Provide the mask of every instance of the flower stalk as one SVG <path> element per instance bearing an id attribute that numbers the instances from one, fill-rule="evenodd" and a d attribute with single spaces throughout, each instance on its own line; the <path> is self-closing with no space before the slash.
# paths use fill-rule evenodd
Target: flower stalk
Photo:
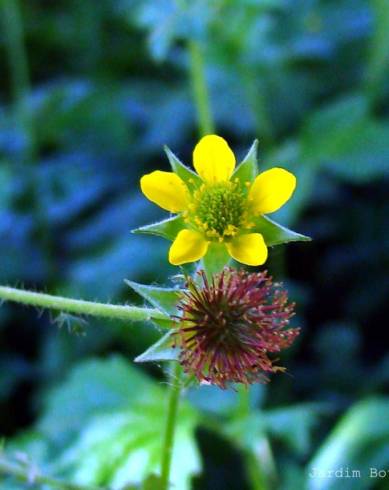
<path id="1" fill-rule="evenodd" d="M 8 287 L 0 286 L 0 300 L 10 301 L 33 306 L 57 310 L 69 313 L 108 318 L 129 321 L 147 321 L 152 319 L 165 320 L 168 318 L 165 314 L 156 309 L 122 305 L 117 305 L 80 300 L 29 291 Z"/>
<path id="2" fill-rule="evenodd" d="M 214 124 L 210 107 L 209 95 L 206 82 L 204 61 L 200 46 L 196 41 L 190 41 L 188 46 L 190 61 L 190 72 L 193 94 L 197 113 L 198 121 L 199 135 L 203 136 L 214 132 Z M 168 490 L 171 470 L 174 441 L 182 382 L 182 369 L 179 363 L 174 363 L 171 367 L 170 384 L 171 382 L 166 419 L 166 423 L 162 449 L 161 466 L 161 490 Z"/>
<path id="3" fill-rule="evenodd" d="M 190 58 L 190 71 L 193 94 L 198 120 L 198 127 L 200 136 L 213 133 L 215 132 L 214 124 L 210 107 L 209 93 L 208 93 L 205 75 L 205 64 L 201 48 L 196 41 L 190 41 L 188 46 Z"/>
<path id="4" fill-rule="evenodd" d="M 161 470 L 161 490 L 168 490 L 170 477 L 175 433 L 180 396 L 182 384 L 182 370 L 179 363 L 175 362 L 173 366 L 171 366 L 170 383 L 170 390 L 168 402 L 168 407 L 166 417 L 166 423 L 162 449 Z"/>

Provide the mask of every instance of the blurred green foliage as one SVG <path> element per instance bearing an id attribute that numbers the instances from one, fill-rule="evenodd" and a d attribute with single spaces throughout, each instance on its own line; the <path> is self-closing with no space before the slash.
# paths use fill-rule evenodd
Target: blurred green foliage
<path id="1" fill-rule="evenodd" d="M 304 327 L 300 342 L 283 360 L 292 376 L 276 376 L 268 387 L 254 387 L 248 395 L 205 387 L 190 391 L 180 417 L 174 476 L 177 489 L 306 489 L 388 488 L 388 479 L 308 478 L 311 467 L 360 469 L 364 476 L 370 467 L 389 469 L 388 397 L 389 357 L 382 337 L 388 316 L 389 216 L 388 191 L 389 153 L 389 0 L 122 0 L 44 1 L 0 0 L 0 64 L 0 283 L 19 284 L 87 299 L 140 301 L 123 282 L 124 277 L 142 283 L 167 283 L 176 270 L 166 264 L 167 244 L 163 239 L 130 235 L 129 230 L 165 217 L 139 194 L 138 178 L 149 170 L 169 168 L 162 149 L 165 143 L 188 165 L 199 130 L 192 92 L 190 44 L 194 42 L 204 56 L 211 109 L 218 133 L 226 137 L 241 158 L 255 138 L 259 139 L 260 168 L 282 165 L 297 174 L 298 186 L 294 199 L 277 214 L 276 220 L 314 238 L 312 244 L 293 244 L 272 250 L 269 267 L 277 278 L 286 279 L 291 296 L 298 304 L 296 323 Z M 94 321 L 87 325 L 74 318 L 58 318 L 71 328 L 58 330 L 49 316 L 7 305 L 0 309 L 0 432 L 7 437 L 6 454 L 19 450 L 48 473 L 90 483 L 121 485 L 126 481 L 134 485 L 157 470 L 158 439 L 162 426 L 166 389 L 159 369 L 149 369 L 148 377 L 129 362 L 161 335 L 155 328 Z M 8 478 L 1 483 L 6 490 L 22 488 Z M 68 335 L 81 327 L 87 336 Z M 158 484 L 149 479 L 149 487 L 156 490 Z M 124 357 L 110 357 L 113 351 Z"/>

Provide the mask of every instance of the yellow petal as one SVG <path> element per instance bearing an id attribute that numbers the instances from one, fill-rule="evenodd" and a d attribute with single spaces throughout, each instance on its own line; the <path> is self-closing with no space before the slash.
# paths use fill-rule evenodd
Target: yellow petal
<path id="1" fill-rule="evenodd" d="M 258 175 L 251 186 L 249 194 L 249 198 L 252 202 L 254 212 L 261 214 L 271 213 L 277 210 L 287 202 L 293 193 L 296 186 L 296 177 L 291 173 L 281 168 L 273 168 Z"/>
<path id="2" fill-rule="evenodd" d="M 207 242 L 202 234 L 193 230 L 185 230 L 180 231 L 174 241 L 169 251 L 169 262 L 174 265 L 180 265 L 185 263 L 194 262 L 202 258 L 206 253 L 208 248 L 209 242 Z"/>
<path id="3" fill-rule="evenodd" d="M 232 241 L 226 244 L 229 254 L 237 261 L 247 265 L 256 266 L 261 265 L 265 263 L 268 255 L 267 247 L 261 234 L 257 233 L 252 233 L 234 237 Z"/>
<path id="4" fill-rule="evenodd" d="M 175 213 L 185 210 L 188 202 L 188 190 L 185 184 L 178 175 L 172 172 L 156 171 L 145 175 L 141 178 L 140 183 L 142 192 L 148 199 L 162 208 L 168 211 Z"/>
<path id="5" fill-rule="evenodd" d="M 193 153 L 193 160 L 194 168 L 203 180 L 207 182 L 216 182 L 229 180 L 235 167 L 235 156 L 225 140 L 223 138 L 216 135 L 207 135 L 202 138 L 196 146 Z"/>

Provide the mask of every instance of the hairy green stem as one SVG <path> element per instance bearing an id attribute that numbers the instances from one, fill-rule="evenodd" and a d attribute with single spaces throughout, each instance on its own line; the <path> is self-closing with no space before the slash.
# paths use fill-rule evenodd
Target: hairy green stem
<path id="1" fill-rule="evenodd" d="M 199 132 L 201 136 L 214 132 L 214 125 L 210 107 L 209 95 L 206 82 L 204 61 L 200 46 L 197 42 L 192 40 L 188 42 L 188 46 L 190 61 L 190 72 L 193 95 L 197 113 Z M 161 457 L 161 490 L 168 490 L 169 486 L 171 468 L 175 433 L 181 388 L 181 382 L 182 370 L 179 363 L 175 363 L 174 367 L 171 371 L 170 382 L 171 384 L 166 417 L 166 422 Z"/>
<path id="2" fill-rule="evenodd" d="M 9 461 L 0 455 L 0 475 L 13 477 L 30 485 L 36 484 L 40 485 L 44 485 L 61 490 L 106 490 L 106 488 L 102 487 L 78 485 L 43 475 L 37 471 L 32 467 Z"/>
<path id="3" fill-rule="evenodd" d="M 168 490 L 169 486 L 171 468 L 174 442 L 174 438 L 180 397 L 182 382 L 181 376 L 182 372 L 181 365 L 177 362 L 175 362 L 171 369 L 170 382 L 170 390 L 167 409 L 166 422 L 161 455 L 161 490 Z"/>
<path id="4" fill-rule="evenodd" d="M 10 301 L 38 307 L 52 309 L 77 314 L 115 319 L 133 321 L 143 321 L 153 319 L 166 320 L 168 317 L 158 310 L 150 308 L 144 308 L 133 306 L 106 304 L 74 299 L 34 292 L 8 287 L 0 286 L 0 300 Z"/>
<path id="5" fill-rule="evenodd" d="M 214 132 L 214 123 L 210 107 L 210 103 L 205 74 L 205 65 L 201 48 L 197 42 L 192 40 L 190 41 L 188 46 L 190 58 L 190 71 L 193 94 L 197 114 L 200 137 Z"/>

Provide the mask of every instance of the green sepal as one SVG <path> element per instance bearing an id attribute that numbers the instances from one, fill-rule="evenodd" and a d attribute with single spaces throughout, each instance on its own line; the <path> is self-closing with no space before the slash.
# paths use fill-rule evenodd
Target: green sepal
<path id="1" fill-rule="evenodd" d="M 255 226 L 249 230 L 252 234 L 254 232 L 263 234 L 265 242 L 268 246 L 272 246 L 290 242 L 305 241 L 311 241 L 310 237 L 297 233 L 273 221 L 265 216 L 260 216 L 254 219 Z"/>
<path id="2" fill-rule="evenodd" d="M 177 235 L 181 230 L 186 228 L 185 222 L 182 216 L 178 215 L 153 224 L 143 226 L 136 229 L 132 230 L 132 233 L 137 234 L 144 234 L 160 236 L 169 240 L 173 242 Z"/>
<path id="3" fill-rule="evenodd" d="M 208 252 L 202 260 L 202 264 L 208 278 L 209 280 L 213 274 L 221 272 L 226 265 L 228 265 L 231 260 L 231 258 L 228 253 L 226 247 L 224 243 L 212 243 L 212 241 L 209 245 Z"/>
<path id="4" fill-rule="evenodd" d="M 185 182 L 190 189 L 199 187 L 202 183 L 201 178 L 194 172 L 183 164 L 173 152 L 166 146 L 164 148 L 166 154 L 168 158 L 173 171 Z"/>
<path id="5" fill-rule="evenodd" d="M 173 348 L 174 343 L 173 336 L 175 332 L 171 330 L 161 337 L 157 342 L 153 344 L 143 353 L 135 358 L 134 361 L 138 363 L 149 362 L 156 362 L 178 360 L 179 354 L 179 349 L 174 347 Z"/>
<path id="6" fill-rule="evenodd" d="M 130 286 L 133 290 L 145 299 L 152 305 L 156 308 L 169 315 L 175 314 L 177 312 L 176 307 L 180 297 L 180 292 L 178 289 L 170 288 L 165 288 L 145 285 L 139 284 L 129 280 L 125 280 L 125 283 Z"/>
<path id="7" fill-rule="evenodd" d="M 255 140 L 252 145 L 243 161 L 238 165 L 233 174 L 232 179 L 238 178 L 243 185 L 247 182 L 253 182 L 258 173 L 257 156 L 258 144 L 258 140 Z"/>
<path id="8" fill-rule="evenodd" d="M 157 319 L 153 318 L 151 321 L 152 323 L 161 328 L 167 330 L 167 329 L 171 329 L 173 324 L 173 320 L 169 319 Z"/>

